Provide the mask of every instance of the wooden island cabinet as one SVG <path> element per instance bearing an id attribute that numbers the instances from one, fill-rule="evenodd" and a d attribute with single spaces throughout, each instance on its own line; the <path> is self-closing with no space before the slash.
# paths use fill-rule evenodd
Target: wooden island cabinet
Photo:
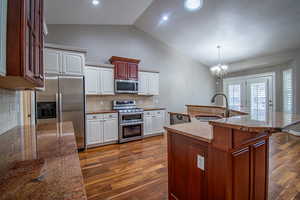
<path id="1" fill-rule="evenodd" d="M 44 26 L 43 0 L 20 0 L 8 1 L 7 12 L 7 43 L 6 54 L 6 76 L 0 78 L 0 87 L 15 89 L 25 89 L 39 87 L 43 87 L 44 83 L 44 63 L 43 59 L 44 37 Z"/>
<path id="2" fill-rule="evenodd" d="M 250 114 L 248 115 L 221 119 L 208 122 L 201 122 L 194 119 L 191 123 L 173 125 L 165 127 L 168 133 L 168 152 L 169 200 L 268 200 L 268 178 L 269 156 L 269 138 L 271 134 L 281 131 L 281 129 L 289 125 L 300 122 L 300 116 L 282 113 L 268 113 L 265 121 L 255 120 L 255 116 Z"/>

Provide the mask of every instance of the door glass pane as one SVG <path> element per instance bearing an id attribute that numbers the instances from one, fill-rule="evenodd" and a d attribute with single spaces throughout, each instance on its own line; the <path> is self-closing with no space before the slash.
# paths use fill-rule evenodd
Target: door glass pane
<path id="1" fill-rule="evenodd" d="M 251 83 L 250 88 L 251 92 L 250 96 L 251 106 L 251 110 L 266 110 L 267 108 L 267 91 L 266 84 L 264 83 Z"/>
<path id="2" fill-rule="evenodd" d="M 239 84 L 233 84 L 228 86 L 228 90 L 229 104 L 230 108 L 235 109 L 236 109 L 240 108 L 241 104 L 241 85 Z"/>

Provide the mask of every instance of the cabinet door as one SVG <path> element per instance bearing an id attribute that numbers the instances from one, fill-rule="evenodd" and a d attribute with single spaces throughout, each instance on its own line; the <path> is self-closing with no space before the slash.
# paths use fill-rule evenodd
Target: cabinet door
<path id="1" fill-rule="evenodd" d="M 147 85 L 148 87 L 147 80 L 148 82 L 147 73 L 143 72 L 139 72 L 139 83 L 138 88 L 139 86 L 139 90 L 138 94 L 141 95 L 147 95 L 148 91 L 148 89 Z"/>
<path id="2" fill-rule="evenodd" d="M 151 135 L 153 130 L 153 120 L 152 115 L 146 115 L 144 118 L 144 135 Z"/>
<path id="3" fill-rule="evenodd" d="M 118 119 L 105 119 L 104 122 L 104 142 L 108 142 L 117 141 L 118 139 Z"/>
<path id="4" fill-rule="evenodd" d="M 102 86 L 101 90 L 101 94 L 106 95 L 113 95 L 114 93 L 114 80 L 113 69 L 103 68 L 104 69 L 100 69 L 101 73 L 101 86 Z"/>
<path id="5" fill-rule="evenodd" d="M 255 200 L 262 200 L 267 199 L 268 184 L 266 178 L 268 178 L 268 170 L 267 166 L 268 158 L 268 148 L 267 144 L 268 142 L 264 140 L 253 145 L 252 148 L 253 154 L 252 152 L 253 158 L 253 185 L 253 196 Z"/>
<path id="6" fill-rule="evenodd" d="M 250 161 L 250 149 L 251 148 L 247 147 L 245 148 L 240 150 L 232 154 L 233 182 L 233 200 L 241 200 L 241 199 L 245 200 L 249 200 L 250 198 Z"/>
<path id="7" fill-rule="evenodd" d="M 45 49 L 44 52 L 45 73 L 58 74 L 60 73 L 60 70 L 62 66 L 62 52 L 60 51 L 55 50 L 51 49 Z"/>
<path id="8" fill-rule="evenodd" d="M 160 110 L 156 111 L 155 112 L 155 124 L 154 122 L 155 126 L 154 124 L 155 131 L 153 132 L 157 133 L 161 133 L 164 132 L 163 125 L 164 127 L 164 111 Z"/>
<path id="9" fill-rule="evenodd" d="M 37 37 L 35 29 L 35 23 L 36 17 L 35 19 L 36 14 L 35 10 L 36 8 L 36 4 L 35 0 L 26 0 L 26 17 L 25 22 L 26 20 L 25 27 L 25 55 L 26 61 L 24 70 L 24 74 L 27 79 L 34 81 L 35 77 L 35 70 L 36 66 L 35 55 L 35 48 L 37 41 Z"/>
<path id="10" fill-rule="evenodd" d="M 127 66 L 128 70 L 127 68 L 128 74 L 128 80 L 138 80 L 138 64 L 132 63 L 128 63 Z"/>
<path id="11" fill-rule="evenodd" d="M 99 70 L 97 68 L 91 67 L 86 67 L 85 72 L 85 86 L 86 94 L 89 95 L 95 95 L 99 93 L 99 74 Z"/>
<path id="12" fill-rule="evenodd" d="M 99 144 L 103 143 L 103 121 L 101 120 L 88 120 L 87 123 L 87 145 Z"/>
<path id="13" fill-rule="evenodd" d="M 6 28 L 7 10 L 7 0 L 1 0 L 0 3 L 0 75 L 1 75 L 5 76 L 6 72 Z"/>
<path id="14" fill-rule="evenodd" d="M 206 162 L 207 148 L 200 145 L 196 144 L 189 139 L 176 134 L 172 135 L 172 136 L 168 138 L 168 144 L 170 144 L 170 148 L 168 148 L 168 152 L 169 162 L 169 199 L 190 200 L 207 200 L 207 188 L 206 175 L 205 171 L 207 166 Z M 203 166 L 198 166 L 198 159 L 203 158 L 204 165 L 204 169 L 200 168 Z"/>
<path id="15" fill-rule="evenodd" d="M 149 83 L 148 81 L 149 93 L 151 95 L 159 95 L 159 74 L 157 73 L 152 73 L 150 74 L 149 75 Z"/>
<path id="16" fill-rule="evenodd" d="M 69 75 L 83 75 L 83 70 L 85 63 L 84 59 L 84 55 L 82 54 L 75 53 L 63 52 L 63 73 Z"/>
<path id="17" fill-rule="evenodd" d="M 113 62 L 113 63 L 115 66 L 115 79 L 122 80 L 127 80 L 128 76 L 127 78 L 127 63 L 123 62 Z"/>

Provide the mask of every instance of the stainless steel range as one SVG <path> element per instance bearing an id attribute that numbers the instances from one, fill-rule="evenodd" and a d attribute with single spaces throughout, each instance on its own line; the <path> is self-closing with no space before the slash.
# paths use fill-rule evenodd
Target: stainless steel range
<path id="1" fill-rule="evenodd" d="M 113 108 L 114 110 L 118 110 L 119 116 L 119 143 L 122 143 L 130 141 L 142 139 L 143 137 L 144 124 L 144 120 L 143 116 L 144 110 L 139 108 L 137 108 L 135 100 L 117 100 L 113 101 Z"/>

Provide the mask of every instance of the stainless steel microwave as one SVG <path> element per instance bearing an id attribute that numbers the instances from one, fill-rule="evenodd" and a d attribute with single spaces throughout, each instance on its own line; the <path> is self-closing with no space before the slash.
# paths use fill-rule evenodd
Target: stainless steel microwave
<path id="1" fill-rule="evenodd" d="M 138 93 L 138 81 L 134 80 L 115 80 L 115 93 L 129 93 L 133 94 Z"/>

